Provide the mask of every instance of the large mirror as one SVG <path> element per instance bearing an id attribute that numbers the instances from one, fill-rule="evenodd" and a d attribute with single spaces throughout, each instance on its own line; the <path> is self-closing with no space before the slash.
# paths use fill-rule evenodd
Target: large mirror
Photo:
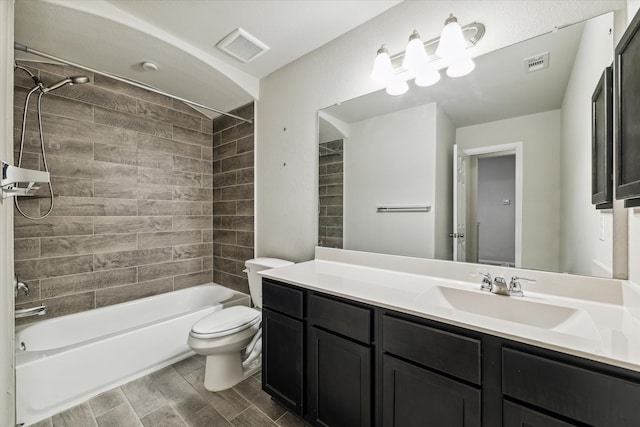
<path id="1" fill-rule="evenodd" d="M 438 84 L 423 89 L 410 83 L 410 91 L 398 97 L 390 96 L 382 90 L 323 109 L 319 113 L 320 196 L 319 245 L 372 252 L 491 264 L 611 278 L 613 211 L 596 210 L 591 203 L 591 97 L 604 68 L 613 60 L 613 12 L 475 58 L 476 68 L 472 74 L 454 80 L 444 75 Z"/>

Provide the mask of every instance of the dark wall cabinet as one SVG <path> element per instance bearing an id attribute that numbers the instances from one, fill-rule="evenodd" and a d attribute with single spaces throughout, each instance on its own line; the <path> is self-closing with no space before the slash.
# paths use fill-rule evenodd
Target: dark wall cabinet
<path id="1" fill-rule="evenodd" d="M 640 426 L 640 373 L 529 345 L 296 287 L 263 278 L 263 389 L 311 425 L 339 427 L 344 426 L 536 427 L 600 426 L 613 427 Z"/>

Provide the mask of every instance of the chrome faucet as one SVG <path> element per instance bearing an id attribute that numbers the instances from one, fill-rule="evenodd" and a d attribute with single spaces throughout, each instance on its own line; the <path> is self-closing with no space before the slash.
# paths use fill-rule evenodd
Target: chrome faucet
<path id="1" fill-rule="evenodd" d="M 46 314 L 46 307 L 43 303 L 39 306 L 29 308 L 15 310 L 15 318 L 21 318 L 35 316 L 41 316 Z"/>
<path id="2" fill-rule="evenodd" d="M 513 276 L 508 285 L 504 278 L 500 276 L 494 278 L 492 287 L 491 288 L 491 292 L 500 295 L 513 296 L 517 296 L 521 297 L 524 296 L 520 283 L 520 281 L 526 281 L 533 284 L 535 280 L 517 276 Z"/>
<path id="3" fill-rule="evenodd" d="M 483 291 L 490 292 L 492 291 L 492 278 L 490 273 L 480 272 L 470 272 L 469 274 L 472 276 L 482 276 L 481 290 Z"/>
<path id="4" fill-rule="evenodd" d="M 19 291 L 23 292 L 25 296 L 29 296 L 29 289 L 28 285 L 23 282 L 18 281 L 17 275 L 14 275 L 14 284 L 15 296 L 17 299 Z"/>

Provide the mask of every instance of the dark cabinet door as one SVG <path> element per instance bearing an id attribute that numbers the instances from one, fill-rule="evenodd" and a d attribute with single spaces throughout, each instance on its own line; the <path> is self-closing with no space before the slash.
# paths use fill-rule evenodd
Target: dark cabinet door
<path id="1" fill-rule="evenodd" d="M 310 327 L 308 333 L 308 409 L 310 421 L 315 425 L 337 427 L 349 427 L 368 426 L 372 425 L 372 390 L 371 375 L 372 371 L 371 350 L 368 346 L 362 345 L 314 327 Z"/>
<path id="2" fill-rule="evenodd" d="M 262 386 L 265 391 L 273 396 L 286 406 L 297 414 L 302 416 L 303 410 L 303 322 L 274 312 L 267 309 L 262 310 L 263 321 Z"/>
<path id="3" fill-rule="evenodd" d="M 481 423 L 481 393 L 479 389 L 460 383 L 427 370 L 402 361 L 388 355 L 383 355 L 383 376 L 382 383 L 383 402 L 382 406 L 383 426 L 388 427 L 414 427 L 435 426 L 458 427 L 479 427 Z"/>
<path id="4" fill-rule="evenodd" d="M 578 424 L 571 424 L 522 406 L 512 402 L 504 400 L 503 405 L 503 427 L 574 427 Z"/>

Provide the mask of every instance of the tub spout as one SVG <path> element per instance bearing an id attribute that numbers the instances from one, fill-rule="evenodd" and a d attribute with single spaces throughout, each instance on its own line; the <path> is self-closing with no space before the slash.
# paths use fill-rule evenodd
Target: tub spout
<path id="1" fill-rule="evenodd" d="M 22 309 L 15 310 L 15 318 L 21 318 L 35 316 L 41 316 L 46 314 L 46 307 L 43 303 L 39 306 L 30 308 Z"/>

